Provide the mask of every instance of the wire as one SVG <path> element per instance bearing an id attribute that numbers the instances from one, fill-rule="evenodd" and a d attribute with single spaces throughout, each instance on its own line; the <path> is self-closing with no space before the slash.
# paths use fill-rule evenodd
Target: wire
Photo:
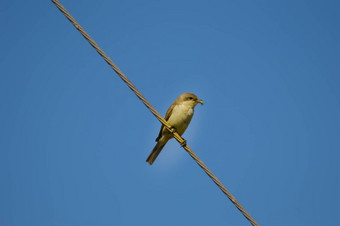
<path id="1" fill-rule="evenodd" d="M 186 143 L 184 139 L 176 132 L 172 128 L 171 126 L 158 112 L 133 84 L 129 80 L 124 74 L 113 62 L 98 45 L 88 34 L 76 21 L 60 3 L 58 0 L 51 0 L 57 7 L 83 36 L 92 46 L 104 59 L 111 67 L 136 95 L 152 113 L 174 136 L 174 137 L 197 163 L 206 173 L 230 200 L 240 211 L 249 221 L 253 225 L 259 225 L 250 215 L 236 199 L 222 183 L 218 179 L 207 167 L 198 157 Z"/>

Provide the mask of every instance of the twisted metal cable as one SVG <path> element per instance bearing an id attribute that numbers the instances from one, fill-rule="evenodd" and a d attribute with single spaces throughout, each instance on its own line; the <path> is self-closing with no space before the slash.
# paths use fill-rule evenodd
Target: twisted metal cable
<path id="1" fill-rule="evenodd" d="M 252 225 L 258 225 L 258 224 L 243 207 L 229 191 L 219 180 L 207 167 L 198 157 L 186 143 L 184 139 L 176 132 L 172 128 L 169 124 L 158 112 L 150 103 L 131 82 L 117 66 L 113 62 L 87 33 L 76 21 L 67 11 L 60 3 L 58 0 L 51 0 L 57 7 L 83 36 L 102 57 L 128 86 L 135 94 L 146 106 L 152 113 L 174 136 L 174 137 L 183 147 L 196 162 L 214 182 L 230 200 L 240 211 L 248 220 Z"/>

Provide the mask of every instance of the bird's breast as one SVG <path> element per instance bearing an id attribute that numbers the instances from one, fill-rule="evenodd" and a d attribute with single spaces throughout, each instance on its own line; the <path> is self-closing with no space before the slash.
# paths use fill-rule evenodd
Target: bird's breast
<path id="1" fill-rule="evenodd" d="M 184 105 L 176 105 L 172 111 L 172 112 L 168 120 L 169 124 L 174 127 L 179 134 L 182 135 L 188 126 L 192 118 L 194 111 L 192 107 Z"/>

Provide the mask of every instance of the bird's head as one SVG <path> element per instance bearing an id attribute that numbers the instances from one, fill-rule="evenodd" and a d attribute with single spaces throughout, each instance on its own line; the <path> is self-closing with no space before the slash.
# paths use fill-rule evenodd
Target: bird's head
<path id="1" fill-rule="evenodd" d="M 195 94 L 191 93 L 185 93 L 181 94 L 178 98 L 178 100 L 183 104 L 188 105 L 194 108 L 198 103 L 202 104 L 203 106 L 203 100 L 199 99 Z"/>

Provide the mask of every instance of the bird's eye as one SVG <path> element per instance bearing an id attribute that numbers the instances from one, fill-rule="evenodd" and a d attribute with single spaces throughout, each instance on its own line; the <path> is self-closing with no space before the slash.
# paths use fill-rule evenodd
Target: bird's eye
<path id="1" fill-rule="evenodd" d="M 194 97 L 189 97 L 190 100 L 194 99 L 192 98 Z"/>

